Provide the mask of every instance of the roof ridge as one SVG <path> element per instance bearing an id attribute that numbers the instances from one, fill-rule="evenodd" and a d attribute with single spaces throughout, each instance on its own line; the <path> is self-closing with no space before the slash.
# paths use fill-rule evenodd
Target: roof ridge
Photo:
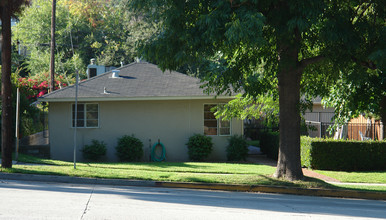
<path id="1" fill-rule="evenodd" d="M 162 71 L 156 64 L 140 61 L 142 62 L 133 62 L 88 79 L 79 82 L 79 90 L 78 97 L 102 98 L 133 97 L 167 96 L 174 97 L 178 97 L 205 96 L 210 95 L 203 91 L 201 79 L 195 76 L 188 75 L 174 70 L 168 70 Z M 42 96 L 40 100 L 51 100 L 63 98 L 74 98 L 75 92 L 75 84 Z M 121 80 L 110 80 L 112 74 L 115 70 L 120 71 Z"/>
<path id="2" fill-rule="evenodd" d="M 107 74 L 112 73 L 112 70 L 109 70 L 111 71 L 108 71 L 99 75 L 86 79 L 82 81 L 80 81 L 79 80 L 78 85 L 94 80 L 95 80 Z M 54 91 L 50 93 L 48 93 L 38 98 L 45 98 L 45 97 L 55 93 L 70 89 L 74 87 L 75 86 L 75 82 L 74 84 L 68 86 Z M 113 70 L 120 70 L 126 68 L 135 64 L 137 63 L 135 62 L 133 62 L 124 66 L 119 67 Z"/>

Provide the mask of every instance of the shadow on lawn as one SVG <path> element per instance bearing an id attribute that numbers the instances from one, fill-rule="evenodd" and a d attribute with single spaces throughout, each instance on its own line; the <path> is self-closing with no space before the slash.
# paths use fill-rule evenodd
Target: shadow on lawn
<path id="1" fill-rule="evenodd" d="M 256 174 L 252 172 L 232 170 L 227 170 L 226 168 L 222 169 L 216 169 L 214 166 L 208 165 L 211 162 L 202 162 L 204 163 L 196 162 L 145 162 L 147 163 L 139 162 L 134 162 L 130 163 L 81 163 L 89 167 L 93 167 L 98 168 L 125 170 L 130 169 L 130 166 L 136 166 L 135 168 L 136 170 L 155 171 L 163 172 L 167 172 L 198 173 L 210 173 L 239 174 Z M 242 165 L 245 170 L 252 168 L 259 166 L 259 164 L 245 163 L 246 164 L 232 163 L 219 163 L 225 166 L 230 165 Z M 215 162 L 211 164 L 216 164 Z"/>
<path id="2" fill-rule="evenodd" d="M 20 168 L 6 168 L 8 169 L 4 169 L 4 171 L 8 172 L 9 173 L 16 173 L 29 174 L 44 175 L 48 175 L 65 176 L 69 176 L 60 172 L 44 171 L 38 170 L 40 171 L 31 170 Z M 1 168 L 0 172 L 2 172 L 3 171 Z"/>

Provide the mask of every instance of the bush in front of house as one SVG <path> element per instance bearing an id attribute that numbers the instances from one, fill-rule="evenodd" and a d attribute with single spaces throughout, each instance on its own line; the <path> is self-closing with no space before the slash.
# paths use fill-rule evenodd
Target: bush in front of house
<path id="1" fill-rule="evenodd" d="M 279 143 L 279 132 L 265 132 L 261 134 L 260 139 L 260 149 L 262 152 L 263 153 L 267 155 L 267 157 L 272 159 L 277 160 L 278 159 Z"/>
<path id="2" fill-rule="evenodd" d="M 135 161 L 139 161 L 143 156 L 143 143 L 137 138 L 133 135 L 129 136 L 130 135 L 126 135 L 118 139 L 118 143 L 116 147 L 116 153 L 120 161 L 130 162 Z"/>
<path id="3" fill-rule="evenodd" d="M 87 160 L 96 161 L 98 161 L 102 156 L 106 155 L 107 147 L 106 149 L 106 144 L 102 141 L 100 141 L 93 139 L 90 145 L 85 145 L 81 150 L 81 151 L 83 154 L 83 158 Z"/>
<path id="4" fill-rule="evenodd" d="M 212 151 L 213 147 L 212 138 L 208 136 L 206 136 L 202 134 L 193 134 L 195 135 L 191 136 L 186 144 L 188 148 L 188 155 L 190 160 L 195 161 L 202 161 L 206 159 Z"/>
<path id="5" fill-rule="evenodd" d="M 226 149 L 227 155 L 227 160 L 230 161 L 239 161 L 244 160 L 245 162 L 247 155 L 248 157 L 248 146 L 247 142 L 243 136 L 239 135 L 234 135 L 230 137 L 228 141 L 228 145 Z"/>
<path id="6" fill-rule="evenodd" d="M 349 141 L 343 140 L 321 139 L 315 139 L 306 137 L 302 137 L 301 142 L 301 146 L 302 166 L 306 166 L 313 169 L 343 171 L 363 171 L 386 170 L 386 141 Z"/>

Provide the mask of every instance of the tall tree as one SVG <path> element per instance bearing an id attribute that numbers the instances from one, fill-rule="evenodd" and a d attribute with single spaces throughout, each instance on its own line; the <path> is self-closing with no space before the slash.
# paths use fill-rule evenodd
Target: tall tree
<path id="1" fill-rule="evenodd" d="M 269 0 L 265 1 L 249 0 L 208 1 L 196 0 L 189 1 L 169 0 L 132 0 L 131 5 L 135 8 L 150 12 L 162 23 L 162 30 L 152 43 L 143 46 L 142 52 L 150 60 L 155 60 L 162 69 L 175 69 L 187 63 L 209 63 L 201 70 L 206 72 L 208 91 L 224 92 L 229 91 L 231 86 L 236 90 L 242 89 L 247 94 L 254 96 L 270 91 L 279 95 L 280 142 L 278 163 L 275 177 L 283 177 L 290 180 L 303 179 L 300 161 L 300 95 L 312 80 L 313 75 L 322 75 L 336 79 L 339 72 L 346 74 L 346 66 L 359 65 L 367 67 L 376 67 L 378 61 L 370 55 L 380 49 L 384 28 L 385 15 L 384 10 L 385 0 L 364 1 L 356 0 L 317 0 L 313 1 L 291 0 Z"/>
<path id="2" fill-rule="evenodd" d="M 65 72 L 62 69 L 62 63 L 65 63 L 65 71 L 70 74 L 75 72 L 74 65 L 69 65 L 73 61 L 81 72 L 85 73 L 86 66 L 91 58 L 97 58 L 98 64 L 109 66 L 119 66 L 121 61 L 125 63 L 132 62 L 136 54 L 136 49 L 137 41 L 148 38 L 151 34 L 157 30 L 157 22 L 147 20 L 145 16 L 135 14 L 126 7 L 121 0 L 108 0 L 104 1 L 96 0 L 57 0 L 56 9 L 56 44 L 55 73 Z M 48 46 L 50 41 L 51 1 L 41 0 L 34 0 L 31 6 L 20 15 L 18 24 L 14 28 L 14 39 L 20 41 L 31 53 L 27 60 L 28 67 L 33 75 L 48 71 L 49 66 L 45 58 L 49 53 Z M 76 57 L 73 57 L 71 45 L 71 39 L 74 47 Z"/>
<path id="3" fill-rule="evenodd" d="M 0 6 L 0 16 L 2 24 L 1 36 L 2 38 L 2 52 L 1 56 L 2 64 L 2 82 L 1 86 L 2 104 L 2 113 L 1 120 L 2 118 L 1 132 L 2 138 L 1 142 L 2 156 L 2 162 L 1 166 L 5 168 L 12 168 L 12 140 L 13 136 L 12 123 L 12 103 L 11 72 L 11 17 L 20 9 L 22 5 L 27 3 L 27 1 L 19 0 L 8 0 L 6 1 L 1 1 Z"/>

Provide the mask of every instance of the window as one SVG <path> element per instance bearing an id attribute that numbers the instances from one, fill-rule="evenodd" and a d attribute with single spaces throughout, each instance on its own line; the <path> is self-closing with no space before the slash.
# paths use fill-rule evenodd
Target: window
<path id="1" fill-rule="evenodd" d="M 211 111 L 212 108 L 216 106 L 217 105 L 211 104 L 205 104 L 204 107 L 204 134 L 207 135 L 230 135 L 231 133 L 231 122 L 229 121 L 218 119 L 215 118 L 214 112 Z"/>
<path id="2" fill-rule="evenodd" d="M 77 107 L 77 127 L 90 128 L 95 128 L 99 126 L 99 108 L 98 104 L 78 104 Z M 73 104 L 72 107 L 72 127 L 75 127 L 75 104 Z"/>

